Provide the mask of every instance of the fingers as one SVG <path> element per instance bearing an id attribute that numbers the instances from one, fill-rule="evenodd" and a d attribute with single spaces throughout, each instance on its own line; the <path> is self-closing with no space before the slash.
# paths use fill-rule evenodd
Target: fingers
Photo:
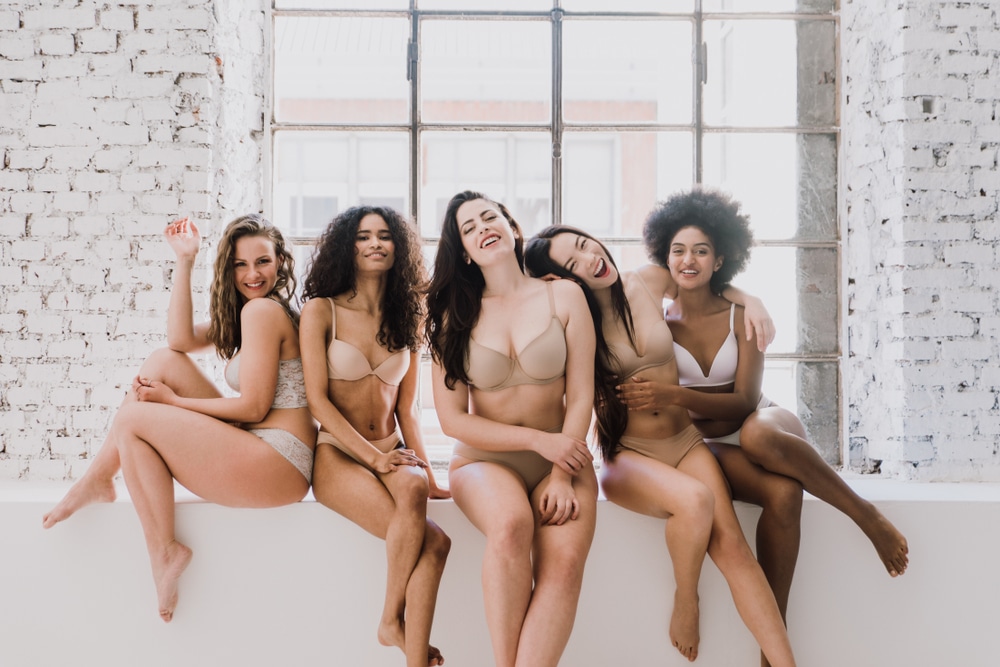
<path id="1" fill-rule="evenodd" d="M 393 470 L 399 465 L 406 465 L 416 467 L 427 467 L 426 463 L 416 455 L 415 451 L 410 449 L 398 449 L 391 452 L 389 462 Z"/>

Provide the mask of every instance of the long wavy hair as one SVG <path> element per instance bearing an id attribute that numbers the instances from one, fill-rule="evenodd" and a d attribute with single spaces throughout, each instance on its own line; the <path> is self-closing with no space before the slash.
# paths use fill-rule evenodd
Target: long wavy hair
<path id="1" fill-rule="evenodd" d="M 440 242 L 436 254 L 432 278 L 427 291 L 427 314 L 425 334 L 433 359 L 444 367 L 446 387 L 453 389 L 457 381 L 469 384 L 465 365 L 467 349 L 472 330 L 477 323 L 481 310 L 481 298 L 486 283 L 479 266 L 472 262 L 466 263 L 457 217 L 458 208 L 464 203 L 481 199 L 495 206 L 515 232 L 515 254 L 522 271 L 524 267 L 523 236 L 519 225 L 505 206 L 478 192 L 464 191 L 457 194 L 449 201 L 443 222 Z"/>
<path id="2" fill-rule="evenodd" d="M 391 352 L 405 349 L 416 351 L 420 344 L 420 329 L 423 313 L 423 305 L 420 295 L 427 281 L 421 250 L 421 241 L 414 228 L 401 214 L 392 208 L 380 206 L 354 206 L 342 212 L 329 224 L 320 238 L 312 256 L 303 289 L 303 299 L 331 297 L 349 293 L 351 297 L 357 294 L 357 264 L 356 235 L 362 219 L 371 213 L 380 216 L 388 226 L 394 246 L 394 261 L 386 276 L 386 286 L 382 303 L 382 319 L 376 339 L 378 343 Z"/>
<path id="3" fill-rule="evenodd" d="M 748 217 L 740 212 L 740 204 L 726 194 L 716 190 L 699 188 L 691 191 L 678 193 L 661 202 L 648 214 L 643 227 L 643 238 L 650 261 L 662 266 L 667 267 L 666 259 L 675 235 L 684 227 L 693 226 L 705 233 L 712 241 L 716 255 L 724 258 L 722 265 L 712 276 L 710 286 L 714 293 L 720 294 L 746 266 L 754 240 Z"/>
<path id="4" fill-rule="evenodd" d="M 594 407 L 596 416 L 595 432 L 602 455 L 607 462 L 614 458 L 619 441 L 627 426 L 628 420 L 627 406 L 620 399 L 615 388 L 621 381 L 617 359 L 605 340 L 601 308 L 593 291 L 587 284 L 551 258 L 551 240 L 561 234 L 570 233 L 590 239 L 602 248 L 617 272 L 618 268 L 607 248 L 590 234 L 580 229 L 565 225 L 553 225 L 543 229 L 528 241 L 525 247 L 525 265 L 531 275 L 541 277 L 550 274 L 574 281 L 582 288 L 593 319 L 597 342 L 594 369 L 595 394 Z M 634 326 L 630 307 L 624 292 L 623 284 L 619 271 L 617 279 L 610 288 L 613 313 L 623 323 L 631 345 L 635 348 Z"/>
<path id="5" fill-rule="evenodd" d="M 277 279 L 274 287 L 267 297 L 278 302 L 297 326 L 298 322 L 298 311 L 292 303 L 296 286 L 294 274 L 294 259 L 279 229 L 259 214 L 247 214 L 235 219 L 226 226 L 218 243 L 210 300 L 210 324 L 207 335 L 221 358 L 228 360 L 235 356 L 241 348 L 242 339 L 240 313 L 247 299 L 236 289 L 234 259 L 236 244 L 239 239 L 250 236 L 258 236 L 268 239 L 273 244 L 277 266 Z"/>

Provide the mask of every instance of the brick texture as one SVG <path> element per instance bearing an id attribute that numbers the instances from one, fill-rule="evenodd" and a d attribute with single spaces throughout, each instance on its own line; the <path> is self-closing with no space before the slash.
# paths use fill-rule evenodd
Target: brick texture
<path id="1" fill-rule="evenodd" d="M 44 0 L 5 0 L 0 13 L 0 331 L 0 478 L 55 479 L 79 477 L 103 440 L 114 412 L 143 357 L 165 343 L 165 316 L 172 256 L 159 236 L 167 222 L 181 214 L 197 218 L 210 248 L 224 223 L 243 212 L 262 210 L 262 156 L 265 64 L 263 48 L 264 0 L 158 0 L 154 3 Z M 212 252 L 207 249 L 196 272 L 196 306 L 204 317 Z M 227 70 L 224 85 L 215 59 L 219 58 Z"/>

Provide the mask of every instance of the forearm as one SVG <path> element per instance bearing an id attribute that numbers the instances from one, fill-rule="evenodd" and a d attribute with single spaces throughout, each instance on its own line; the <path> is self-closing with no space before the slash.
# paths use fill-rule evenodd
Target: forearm
<path id="1" fill-rule="evenodd" d="M 167 336 L 168 346 L 172 349 L 183 352 L 189 352 L 197 347 L 193 311 L 193 305 L 191 289 L 191 280 L 195 257 L 178 259 L 174 270 L 168 310 L 167 325 Z"/>
<path id="2" fill-rule="evenodd" d="M 223 421 L 235 423 L 255 423 L 263 421 L 270 410 L 270 406 L 264 406 L 258 401 L 244 397 L 220 398 L 194 398 L 179 396 L 175 396 L 169 404 L 188 410 L 200 413 Z"/>
<path id="3" fill-rule="evenodd" d="M 320 424 L 321 430 L 327 432 L 336 439 L 340 447 L 348 451 L 355 458 L 366 463 L 369 467 L 374 468 L 376 463 L 376 458 L 381 452 L 357 431 L 354 427 L 332 403 L 327 400 L 321 405 L 316 405 L 310 400 L 310 409 L 313 416 Z"/>
<path id="4" fill-rule="evenodd" d="M 760 396 L 752 397 L 744 394 L 727 392 L 723 393 L 711 393 L 698 391 L 688 388 L 678 387 L 675 392 L 676 399 L 674 403 L 706 419 L 730 421 L 741 421 L 751 414 L 755 409 Z"/>
<path id="5" fill-rule="evenodd" d="M 536 429 L 506 424 L 470 414 L 462 414 L 451 417 L 441 418 L 441 428 L 446 435 L 468 445 L 488 451 L 516 451 L 535 450 L 536 436 L 540 432 Z"/>

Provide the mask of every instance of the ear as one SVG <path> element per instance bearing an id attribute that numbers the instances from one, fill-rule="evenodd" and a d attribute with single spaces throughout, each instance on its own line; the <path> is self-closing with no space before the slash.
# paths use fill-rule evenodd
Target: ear
<path id="1" fill-rule="evenodd" d="M 713 273 L 718 271 L 722 266 L 724 262 L 724 256 L 718 256 L 713 269 Z"/>
<path id="2" fill-rule="evenodd" d="M 464 263 L 469 264 L 471 264 L 471 259 L 467 253 L 463 252 L 463 259 Z"/>

